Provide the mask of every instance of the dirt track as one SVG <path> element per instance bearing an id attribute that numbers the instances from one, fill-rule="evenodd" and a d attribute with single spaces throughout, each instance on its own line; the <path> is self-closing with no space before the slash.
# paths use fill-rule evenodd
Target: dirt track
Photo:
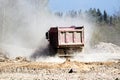
<path id="1" fill-rule="evenodd" d="M 0 80 L 120 80 L 120 62 L 105 62 L 103 63 L 99 62 L 85 63 L 81 62 L 71 61 L 68 60 L 63 63 L 55 63 L 39 62 L 34 62 L 18 60 L 11 61 L 13 60 L 8 60 L 10 61 L 0 62 Z"/>

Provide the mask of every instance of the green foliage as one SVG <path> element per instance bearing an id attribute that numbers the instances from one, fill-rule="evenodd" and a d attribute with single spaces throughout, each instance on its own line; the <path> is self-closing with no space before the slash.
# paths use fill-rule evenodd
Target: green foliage
<path id="1" fill-rule="evenodd" d="M 72 18 L 77 18 L 81 20 L 84 19 L 84 15 L 88 15 L 89 16 L 88 18 L 93 24 L 97 24 L 95 26 L 96 29 L 94 31 L 91 39 L 92 39 L 91 45 L 97 44 L 97 43 L 102 41 L 105 42 L 111 42 L 115 44 L 120 45 L 120 40 L 119 42 L 120 38 L 120 10 L 116 13 L 114 15 L 110 15 L 107 13 L 108 12 L 104 10 L 103 12 L 98 8 L 99 9 L 91 8 L 90 9 L 83 12 L 81 11 L 83 10 L 76 11 L 72 10 L 67 12 L 68 13 L 64 13 L 65 16 L 68 16 Z M 63 13 L 59 13 L 58 16 L 62 17 L 63 15 Z"/>
<path id="2" fill-rule="evenodd" d="M 120 33 L 120 9 L 116 14 L 112 15 L 108 15 L 108 13 L 104 10 L 102 13 L 101 11 L 98 7 L 98 9 L 94 8 L 90 8 L 90 9 L 83 12 L 81 11 L 83 10 L 77 10 L 79 11 L 72 10 L 65 13 L 61 12 L 57 12 L 54 14 L 60 17 L 64 16 L 62 15 L 67 16 L 73 18 L 78 18 L 82 19 L 82 13 L 87 14 L 90 18 L 91 21 L 95 23 L 97 23 L 97 25 L 104 26 L 108 25 L 109 26 L 113 26 L 117 29 L 118 29 Z"/>
<path id="3" fill-rule="evenodd" d="M 104 23 L 108 23 L 108 16 L 106 11 L 104 9 L 103 20 L 106 22 Z"/>
<path id="4" fill-rule="evenodd" d="M 64 16 L 63 15 L 63 13 L 61 12 L 57 12 L 54 14 L 60 17 Z"/>
<path id="5" fill-rule="evenodd" d="M 100 10 L 98 8 L 96 14 L 97 12 L 97 16 L 98 18 L 97 17 L 98 22 L 102 22 L 102 14 Z"/>
<path id="6" fill-rule="evenodd" d="M 96 23 L 102 25 L 107 25 L 105 24 L 110 25 L 118 25 L 120 22 L 120 14 L 108 15 L 108 14 L 104 9 L 103 13 L 101 12 L 99 8 L 98 9 L 94 8 L 90 8 L 90 9 L 85 11 L 84 13 L 88 14 L 88 15 L 94 19 Z M 74 11 L 76 10 L 72 10 L 67 12 L 66 11 L 65 16 L 68 16 L 73 18 L 80 17 L 82 13 L 82 10 Z M 55 14 L 60 17 L 61 17 L 65 14 L 61 12 L 60 12 L 56 12 Z M 119 14 L 120 12 L 120 11 L 118 12 Z"/>

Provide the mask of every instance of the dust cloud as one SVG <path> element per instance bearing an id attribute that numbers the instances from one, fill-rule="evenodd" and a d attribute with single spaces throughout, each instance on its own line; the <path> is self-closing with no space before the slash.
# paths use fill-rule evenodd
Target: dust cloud
<path id="1" fill-rule="evenodd" d="M 47 44 L 48 43 L 41 39 L 45 38 L 44 37 L 44 33 L 50 25 L 48 25 L 50 18 L 48 18 L 49 14 L 47 9 L 47 5 L 48 1 L 46 0 L 14 0 L 16 1 L 8 0 L 0 0 L 0 10 L 1 8 L 0 15 L 1 19 L 0 24 L 1 31 L 0 32 L 1 37 L 0 42 L 1 49 L 7 52 L 9 57 L 23 56 L 27 57 L 30 56 L 39 45 L 43 46 Z M 49 19 L 48 21 L 46 20 L 47 18 Z"/>
<path id="2" fill-rule="evenodd" d="M 61 17 L 63 18 L 58 17 L 53 14 L 52 14 L 47 5 L 49 1 L 47 0 L 5 0 L 0 0 L 0 42 L 0 50 L 5 52 L 4 55 L 5 53 L 8 57 L 13 58 L 19 56 L 30 58 L 31 58 L 37 61 L 53 61 L 60 62 L 65 60 L 57 57 L 47 57 L 50 53 L 48 50 L 48 42 L 45 38 L 45 34 L 49 29 L 50 27 L 54 27 L 58 26 L 62 27 L 63 26 L 67 26 L 69 27 L 74 25 L 77 26 L 84 26 L 85 28 L 85 47 L 83 52 L 75 55 L 75 59 L 79 61 L 89 61 L 89 59 L 94 59 L 91 61 L 94 61 L 96 56 L 102 55 L 94 51 L 98 51 L 99 53 L 99 48 L 96 48 L 92 49 L 90 45 L 92 43 L 94 43 L 95 39 L 96 38 L 92 39 L 94 35 L 93 34 L 95 27 L 89 16 L 83 13 L 81 15 L 82 17 L 75 18 L 71 18 L 67 16 Z M 79 59 L 78 57 L 82 57 L 83 55 L 84 59 L 82 58 Z M 102 47 L 103 52 L 104 51 L 104 47 Z M 106 58 L 103 54 L 102 56 Z M 108 52 L 105 52 L 105 53 L 109 53 Z M 110 53 L 112 53 L 113 52 L 109 52 Z M 100 45 L 102 44 L 97 44 Z M 82 59 L 84 60 L 79 60 Z"/>
<path id="3" fill-rule="evenodd" d="M 118 61 L 120 58 L 120 47 L 114 44 L 110 43 L 100 42 L 100 43 L 96 45 L 92 48 L 88 48 L 90 49 L 83 51 L 85 52 L 80 53 L 80 54 L 76 52 L 75 55 L 75 57 L 71 60 L 75 61 L 86 62 L 97 62 L 112 61 Z"/>

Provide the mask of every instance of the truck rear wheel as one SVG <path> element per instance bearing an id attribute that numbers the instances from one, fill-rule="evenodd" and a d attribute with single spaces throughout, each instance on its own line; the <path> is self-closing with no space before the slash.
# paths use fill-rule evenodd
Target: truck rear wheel
<path id="1" fill-rule="evenodd" d="M 56 49 L 53 47 L 49 45 L 49 55 L 51 56 L 55 56 L 57 53 L 57 49 Z"/>

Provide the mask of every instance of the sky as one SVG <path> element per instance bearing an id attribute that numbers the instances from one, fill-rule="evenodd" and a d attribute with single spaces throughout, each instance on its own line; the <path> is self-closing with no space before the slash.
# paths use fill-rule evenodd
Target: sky
<path id="1" fill-rule="evenodd" d="M 65 12 L 71 10 L 80 10 L 81 9 L 83 11 L 87 10 L 91 8 L 98 8 L 103 12 L 105 10 L 106 10 L 108 14 L 112 15 L 112 14 L 116 13 L 119 8 L 120 4 L 120 0 L 49 0 L 49 9 L 54 12 L 60 11 L 61 12 Z"/>

